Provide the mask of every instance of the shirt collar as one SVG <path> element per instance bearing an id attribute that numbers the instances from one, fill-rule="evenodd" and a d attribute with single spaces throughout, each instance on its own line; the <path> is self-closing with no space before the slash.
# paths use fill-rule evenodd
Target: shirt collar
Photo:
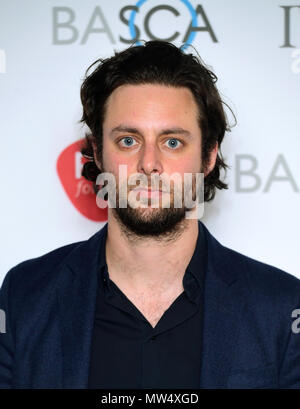
<path id="1" fill-rule="evenodd" d="M 198 235 L 194 252 L 192 257 L 186 269 L 194 276 L 198 283 L 200 287 L 203 287 L 203 277 L 206 269 L 207 259 L 207 247 L 206 238 L 204 230 L 202 223 L 198 220 Z"/>
<path id="2" fill-rule="evenodd" d="M 99 275 L 99 282 L 103 284 L 103 286 L 110 290 L 110 287 L 109 278 L 106 260 L 106 253 L 105 248 L 107 236 L 108 223 L 107 222 L 103 228 L 103 233 L 102 240 L 100 246 L 100 254 Z"/>

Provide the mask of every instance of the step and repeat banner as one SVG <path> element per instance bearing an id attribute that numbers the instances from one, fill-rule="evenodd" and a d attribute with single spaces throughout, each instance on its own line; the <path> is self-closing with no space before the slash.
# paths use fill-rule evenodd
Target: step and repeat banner
<path id="1" fill-rule="evenodd" d="M 225 136 L 222 153 L 230 167 L 225 178 L 230 190 L 218 191 L 214 200 L 206 205 L 202 220 L 214 236 L 224 245 L 249 256 L 280 268 L 300 278 L 300 125 L 300 0 L 133 0 L 25 0 L 0 0 L 0 135 L 1 141 L 0 283 L 9 269 L 20 262 L 43 254 L 63 245 L 87 239 L 106 223 L 107 213 L 97 208 L 91 185 L 81 177 L 82 159 L 78 148 L 86 130 L 79 122 L 81 111 L 79 91 L 87 67 L 98 58 L 105 58 L 143 40 L 160 39 L 170 41 L 179 46 L 185 43 L 185 52 L 198 53 L 202 59 L 218 77 L 217 85 L 224 101 L 232 108 L 238 124 Z M 230 123 L 235 122 L 228 111 Z"/>

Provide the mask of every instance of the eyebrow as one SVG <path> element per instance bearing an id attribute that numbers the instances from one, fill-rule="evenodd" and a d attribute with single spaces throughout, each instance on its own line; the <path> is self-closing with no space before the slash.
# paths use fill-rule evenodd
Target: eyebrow
<path id="1" fill-rule="evenodd" d="M 190 132 L 180 127 L 172 127 L 174 128 L 169 128 L 163 129 L 160 133 L 160 135 L 167 135 L 171 134 L 184 135 L 189 138 L 193 138 Z M 131 133 L 135 134 L 142 135 L 142 132 L 137 128 L 132 127 L 123 125 L 119 125 L 119 126 L 113 128 L 111 132 L 110 133 L 111 137 L 114 133 L 122 132 Z"/>

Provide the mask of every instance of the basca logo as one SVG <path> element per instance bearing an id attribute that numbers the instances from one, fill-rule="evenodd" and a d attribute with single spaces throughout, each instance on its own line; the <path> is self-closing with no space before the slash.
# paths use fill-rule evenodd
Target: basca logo
<path id="1" fill-rule="evenodd" d="M 107 208 L 102 209 L 97 206 L 95 193 L 94 192 L 92 182 L 88 181 L 83 177 L 81 175 L 82 167 L 86 160 L 86 159 L 82 157 L 80 151 L 83 141 L 82 139 L 66 147 L 59 156 L 57 162 L 57 173 L 64 189 L 71 202 L 80 213 L 87 218 L 93 221 L 102 222 L 107 220 Z"/>
<path id="2" fill-rule="evenodd" d="M 52 9 L 53 31 L 53 44 L 60 45 L 75 44 L 73 43 L 86 44 L 92 35 L 98 34 L 106 35 L 107 39 L 113 44 L 121 43 L 126 44 L 135 44 L 140 45 L 142 40 L 163 40 L 171 42 L 178 42 L 178 46 L 183 44 L 183 50 L 192 44 L 198 32 L 202 32 L 209 36 L 212 42 L 217 43 L 218 41 L 210 20 L 203 6 L 199 4 L 194 7 L 189 0 L 165 0 L 164 4 L 156 0 L 139 0 L 136 4 L 123 6 L 118 13 L 121 26 L 110 25 L 111 17 L 107 18 L 105 13 L 100 6 L 96 6 L 92 11 L 87 21 L 84 23 L 82 13 L 76 13 L 75 8 L 65 7 L 55 7 Z M 83 24 L 86 25 L 82 31 Z"/>
<path id="3" fill-rule="evenodd" d="M 291 71 L 295 74 L 300 74 L 300 50 L 299 46 L 300 42 L 300 36 L 296 34 L 299 33 L 300 11 L 300 5 L 286 5 L 281 7 L 283 11 L 283 28 L 284 38 L 283 43 L 279 48 L 288 48 L 288 49 L 292 48 L 291 57 L 292 60 L 291 65 Z M 295 47 L 298 46 L 298 49 Z"/>
<path id="4" fill-rule="evenodd" d="M 284 48 L 294 48 L 296 47 L 295 43 L 296 39 L 295 38 L 296 28 L 299 27 L 300 19 L 300 4 L 296 5 L 280 6 L 282 8 L 283 12 L 284 39 L 283 44 L 279 47 Z M 298 41 L 297 45 L 299 46 L 300 40 L 298 37 Z"/>

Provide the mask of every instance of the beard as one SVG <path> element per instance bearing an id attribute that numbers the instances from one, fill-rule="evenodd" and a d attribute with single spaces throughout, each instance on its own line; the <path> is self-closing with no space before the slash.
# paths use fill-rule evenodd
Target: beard
<path id="1" fill-rule="evenodd" d="M 165 242 L 176 240 L 187 227 L 188 223 L 186 216 L 186 212 L 192 209 L 186 207 L 184 203 L 184 199 L 180 199 L 180 207 L 174 205 L 175 201 L 174 198 L 176 194 L 171 186 L 167 193 L 169 196 L 169 206 L 165 208 L 162 204 L 164 199 L 159 197 L 159 207 L 151 207 L 151 197 L 139 201 L 147 206 L 143 207 L 132 207 L 127 199 L 127 207 L 119 207 L 119 186 L 117 186 L 116 193 L 116 207 L 112 208 L 113 215 L 118 221 L 123 232 L 126 236 L 132 240 L 137 240 L 143 238 L 151 238 L 159 241 L 163 240 Z M 196 199 L 196 191 L 195 180 L 193 180 L 192 185 L 189 186 L 189 190 L 192 191 L 192 200 Z M 182 185 L 180 194 L 184 193 Z M 148 187 L 152 184 L 148 182 Z M 126 196 L 129 196 L 130 190 Z"/>
<path id="2" fill-rule="evenodd" d="M 127 230 L 127 235 L 134 235 L 140 237 L 155 237 L 158 239 L 162 237 L 171 239 L 178 235 L 182 230 L 186 224 L 185 214 L 186 210 L 184 207 L 178 208 L 171 207 L 169 208 L 133 208 L 128 206 L 124 208 L 117 207 L 112 209 L 114 215 L 119 221 L 123 227 L 122 231 Z"/>

